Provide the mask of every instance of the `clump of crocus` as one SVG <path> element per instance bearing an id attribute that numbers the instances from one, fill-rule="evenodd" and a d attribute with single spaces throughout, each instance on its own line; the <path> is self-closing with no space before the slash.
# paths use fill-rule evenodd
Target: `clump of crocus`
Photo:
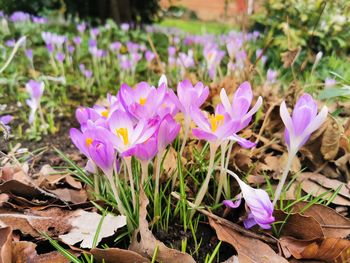
<path id="1" fill-rule="evenodd" d="M 285 140 L 287 145 L 288 153 L 288 157 L 287 164 L 283 172 L 282 176 L 275 192 L 275 195 L 273 203 L 274 205 L 279 199 L 286 179 L 294 158 L 300 149 L 307 141 L 312 133 L 318 129 L 324 122 L 327 118 L 328 110 L 325 105 L 318 114 L 318 110 L 317 103 L 313 99 L 311 95 L 304 93 L 297 101 L 292 113 L 292 117 L 290 117 L 286 104 L 284 101 L 281 103 L 280 110 L 280 115 L 285 126 Z"/>
<path id="2" fill-rule="evenodd" d="M 255 146 L 255 144 L 237 135 L 240 130 L 247 126 L 251 119 L 252 114 L 254 114 L 261 105 L 261 97 L 250 112 L 248 112 L 252 98 L 252 96 L 249 83 L 242 86 L 242 88 L 238 89 L 234 97 L 234 101 L 237 105 L 231 105 L 228 100 L 227 96 L 224 96 L 225 92 L 222 92 L 222 104 L 217 105 L 214 115 L 208 115 L 207 113 L 203 112 L 197 107 L 191 107 L 191 114 L 193 121 L 197 124 L 198 128 L 194 128 L 192 132 L 195 137 L 208 141 L 210 148 L 210 156 L 208 170 L 206 177 L 196 197 L 194 204 L 197 206 L 201 203 L 207 191 L 210 178 L 213 168 L 215 155 L 217 148 L 223 145 L 225 149 L 228 141 L 235 141 L 243 147 L 248 148 Z M 223 183 L 223 174 L 221 174 L 218 191 L 217 200 L 220 198 L 221 190 Z M 226 153 L 222 150 L 222 157 Z M 222 158 L 222 167 L 224 162 L 224 158 Z"/>
<path id="3" fill-rule="evenodd" d="M 241 195 L 243 196 L 248 214 L 247 218 L 244 221 L 244 227 L 249 228 L 257 224 L 264 229 L 269 229 L 271 228 L 270 224 L 276 220 L 273 216 L 273 209 L 274 207 L 269 198 L 268 194 L 264 190 L 260 189 L 255 189 L 244 183 L 234 172 L 227 170 L 226 171 L 235 178 L 239 185 L 242 191 Z M 236 208 L 240 205 L 241 201 L 240 195 L 236 202 L 229 200 L 222 201 L 225 206 L 231 208 Z"/>
<path id="4" fill-rule="evenodd" d="M 30 107 L 31 111 L 29 117 L 29 123 L 32 124 L 35 120 L 35 116 L 38 109 L 41 117 L 42 121 L 44 121 L 44 120 L 40 106 L 40 102 L 42 95 L 44 91 L 44 86 L 45 88 L 44 82 L 39 82 L 34 80 L 30 80 L 26 85 L 25 87 L 30 96 L 30 98 L 26 100 L 27 105 Z"/>

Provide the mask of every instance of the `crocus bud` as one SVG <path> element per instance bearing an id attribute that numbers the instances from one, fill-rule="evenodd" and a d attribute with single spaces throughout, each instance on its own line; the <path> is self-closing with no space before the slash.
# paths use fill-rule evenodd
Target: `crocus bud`
<path id="1" fill-rule="evenodd" d="M 285 126 L 285 138 L 288 150 L 291 154 L 295 154 L 306 142 L 309 138 L 312 133 L 316 130 L 323 124 L 327 117 L 328 110 L 326 106 L 323 107 L 319 114 L 317 114 L 318 111 L 316 102 L 315 102 L 310 94 L 305 93 L 298 100 L 295 106 L 291 118 L 286 105 L 283 101 L 280 107 L 280 115 Z"/>

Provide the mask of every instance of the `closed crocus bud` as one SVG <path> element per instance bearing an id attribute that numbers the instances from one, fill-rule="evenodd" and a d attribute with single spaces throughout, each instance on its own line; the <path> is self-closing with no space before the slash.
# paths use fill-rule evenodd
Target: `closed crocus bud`
<path id="1" fill-rule="evenodd" d="M 304 93 L 298 100 L 294 108 L 292 113 L 292 117 L 290 117 L 285 101 L 281 103 L 280 110 L 280 115 L 285 126 L 285 138 L 288 150 L 291 154 L 295 154 L 306 142 L 309 138 L 311 134 L 321 126 L 327 118 L 328 110 L 326 106 L 323 107 L 319 114 L 318 113 L 317 103 L 313 99 L 311 95 Z"/>
<path id="2" fill-rule="evenodd" d="M 115 164 L 115 156 L 116 154 L 112 144 L 109 141 L 105 140 L 94 140 L 88 148 L 89 153 L 93 161 L 106 175 L 111 176 L 113 173 L 114 168 Z"/>
<path id="3" fill-rule="evenodd" d="M 154 135 L 146 141 L 142 143 L 136 145 L 132 148 L 126 151 L 122 154 L 124 158 L 125 157 L 133 156 L 137 158 L 138 160 L 143 161 L 149 161 L 153 159 L 156 155 L 158 152 L 157 142 L 157 138 L 156 135 Z"/>

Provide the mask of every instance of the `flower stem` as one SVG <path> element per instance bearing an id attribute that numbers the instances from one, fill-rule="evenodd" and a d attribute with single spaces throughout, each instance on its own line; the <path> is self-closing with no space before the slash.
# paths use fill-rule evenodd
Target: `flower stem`
<path id="1" fill-rule="evenodd" d="M 201 203 L 208 189 L 208 187 L 212 171 L 213 171 L 214 162 L 215 158 L 215 154 L 218 147 L 215 143 L 210 143 L 210 156 L 208 169 L 206 177 L 197 195 L 194 203 L 195 207 L 198 207 Z M 190 219 L 192 218 L 196 210 L 192 210 L 190 217 Z"/>
<path id="2" fill-rule="evenodd" d="M 276 206 L 275 205 L 279 199 L 282 192 L 283 187 L 286 180 L 291 167 L 295 156 L 296 156 L 296 152 L 292 151 L 290 153 L 289 151 L 287 163 L 283 172 L 281 178 L 275 191 L 273 203 L 273 206 Z"/>
<path id="3" fill-rule="evenodd" d="M 130 186 L 131 190 L 132 197 L 132 201 L 134 209 L 136 209 L 136 196 L 134 182 L 132 171 L 131 162 L 131 157 L 126 157 L 124 158 L 128 173 Z"/>
<path id="4" fill-rule="evenodd" d="M 160 152 L 157 154 L 156 163 L 156 175 L 155 182 L 154 199 L 154 217 L 158 216 L 160 215 L 159 210 L 159 186 L 160 176 L 161 164 L 163 153 L 164 152 Z"/>
<path id="5" fill-rule="evenodd" d="M 219 181 L 218 188 L 217 192 L 216 199 L 215 203 L 217 204 L 219 203 L 222 192 L 223 184 L 224 186 L 225 181 L 227 181 L 226 177 L 225 166 L 225 154 L 227 147 L 227 142 L 223 142 L 225 143 L 221 144 L 221 165 Z M 227 182 L 226 183 L 227 185 Z"/>
<path id="6" fill-rule="evenodd" d="M 189 117 L 185 117 L 184 124 L 184 135 L 182 144 L 180 150 L 180 157 L 182 156 L 186 143 L 188 136 L 190 127 L 191 119 Z"/>
<path id="7" fill-rule="evenodd" d="M 147 177 L 148 177 L 148 166 L 149 162 L 147 161 L 141 161 L 141 186 L 139 187 L 142 187 L 145 182 Z"/>
<path id="8" fill-rule="evenodd" d="M 124 215 L 127 215 L 121 200 L 119 196 L 119 193 L 117 189 L 116 184 L 113 178 L 113 174 L 106 174 L 106 176 L 109 182 L 115 198 L 116 200 L 119 212 Z"/>

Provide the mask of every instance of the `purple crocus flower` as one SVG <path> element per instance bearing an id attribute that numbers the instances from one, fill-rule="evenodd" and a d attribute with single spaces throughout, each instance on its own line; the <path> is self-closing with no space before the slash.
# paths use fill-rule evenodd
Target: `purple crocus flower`
<path id="1" fill-rule="evenodd" d="M 72 45 L 68 45 L 67 47 L 69 54 L 73 54 L 75 50 L 75 47 Z"/>
<path id="2" fill-rule="evenodd" d="M 115 134 L 115 138 L 116 138 L 113 142 L 114 146 L 123 157 L 124 152 L 134 147 L 138 144 L 146 142 L 155 132 L 159 124 L 155 121 L 150 121 L 143 119 L 137 122 L 136 126 L 134 122 L 131 118 L 129 114 L 121 110 L 117 109 L 111 116 L 108 122 L 109 123 L 109 127 L 113 134 Z"/>
<path id="3" fill-rule="evenodd" d="M 155 55 L 152 51 L 148 50 L 145 52 L 145 57 L 148 63 L 151 63 L 152 61 L 155 57 Z"/>
<path id="4" fill-rule="evenodd" d="M 65 54 L 62 52 L 58 52 L 56 55 L 57 62 L 58 60 L 61 64 L 63 62 L 65 58 Z"/>
<path id="5" fill-rule="evenodd" d="M 207 64 L 208 74 L 209 72 L 209 76 L 213 81 L 216 77 L 216 71 L 218 66 L 219 68 L 222 58 L 224 57 L 225 53 L 225 52 L 216 48 L 216 47 L 209 44 L 209 45 L 204 48 L 203 50 L 203 54 Z"/>
<path id="6" fill-rule="evenodd" d="M 331 78 L 326 78 L 325 81 L 325 88 L 330 88 L 336 86 L 337 82 L 335 79 Z"/>
<path id="7" fill-rule="evenodd" d="M 313 99 L 311 95 L 304 93 L 298 100 L 293 110 L 292 117 L 290 117 L 286 104 L 284 101 L 281 103 L 280 110 L 280 115 L 285 126 L 285 139 L 287 144 L 288 150 L 290 154 L 295 154 L 306 142 L 309 138 L 311 134 L 315 131 L 323 124 L 327 117 L 328 111 L 326 106 L 323 107 L 319 114 L 317 114 L 318 110 L 317 103 Z"/>
<path id="8" fill-rule="evenodd" d="M 133 147 L 128 150 L 126 150 L 123 154 L 124 157 L 134 156 L 135 157 L 139 160 L 144 162 L 148 162 L 152 160 L 156 155 L 158 152 L 157 142 L 157 138 L 156 135 L 151 136 L 149 139 L 142 143 L 137 144 Z"/>
<path id="9" fill-rule="evenodd" d="M 273 205 L 268 195 L 265 190 L 259 189 L 255 189 L 246 184 L 235 174 L 230 171 L 228 171 L 237 181 L 240 187 L 242 192 L 242 196 L 245 200 L 246 207 L 248 211 L 248 217 L 244 221 L 244 225 L 246 228 L 250 228 L 257 224 L 264 229 L 271 229 L 270 223 L 271 224 L 276 220 L 273 216 Z M 240 199 L 238 199 L 238 202 L 233 202 L 229 200 L 226 200 L 223 202 L 226 207 L 234 208 L 238 207 L 240 203 Z"/>
<path id="10" fill-rule="evenodd" d="M 99 28 L 92 28 L 90 31 L 90 36 L 91 34 L 92 38 L 96 39 L 96 38 L 100 33 L 100 32 Z"/>
<path id="11" fill-rule="evenodd" d="M 111 43 L 109 47 L 110 47 L 111 50 L 115 52 L 119 52 L 120 49 L 122 45 L 119 41 L 118 41 Z"/>
<path id="12" fill-rule="evenodd" d="M 178 134 L 181 126 L 178 124 L 170 114 L 169 114 L 164 117 L 159 126 L 158 131 L 158 152 L 162 153 L 166 148 L 166 147 L 174 141 Z"/>
<path id="13" fill-rule="evenodd" d="M 32 19 L 33 23 L 40 24 L 46 24 L 48 21 L 48 19 L 43 17 L 32 16 Z"/>
<path id="14" fill-rule="evenodd" d="M 189 50 L 187 54 L 182 52 L 179 53 L 178 61 L 177 62 L 180 66 L 184 68 L 184 69 L 194 67 L 195 65 L 193 57 L 193 51 L 191 50 Z"/>
<path id="15" fill-rule="evenodd" d="M 118 94 L 118 98 L 127 113 L 137 119 L 148 119 L 156 117 L 158 111 L 161 107 L 165 96 L 167 91 L 166 85 L 162 85 L 157 89 L 145 82 L 139 82 L 134 89 L 125 84 L 122 85 L 120 89 Z"/>
<path id="16" fill-rule="evenodd" d="M 30 95 L 30 99 L 27 99 L 26 101 L 27 105 L 31 108 L 31 112 L 29 118 L 29 123 L 33 123 L 35 116 L 35 114 L 40 105 L 40 101 L 44 90 L 44 82 L 39 82 L 32 80 L 30 80 L 26 85 L 26 90 Z"/>
<path id="17" fill-rule="evenodd" d="M 178 98 L 174 97 L 173 98 L 174 101 L 178 109 L 184 114 L 185 118 L 186 119 L 190 119 L 191 108 L 199 108 L 204 103 L 207 98 L 209 94 L 209 88 L 205 86 L 202 82 L 198 82 L 194 87 L 192 84 L 189 80 L 184 80 L 178 84 L 177 88 L 177 92 Z"/>
<path id="18" fill-rule="evenodd" d="M 33 50 L 31 49 L 26 49 L 25 52 L 26 57 L 31 61 L 33 60 Z"/>
<path id="19" fill-rule="evenodd" d="M 0 119 L 0 123 L 3 124 L 3 125 L 7 131 L 10 131 L 10 126 L 8 124 L 13 120 L 13 116 L 9 115 L 3 115 L 5 116 L 1 116 Z"/>
<path id="20" fill-rule="evenodd" d="M 225 110 L 230 116 L 230 117 L 236 124 L 236 128 L 235 133 L 241 130 L 247 126 L 250 122 L 253 116 L 258 110 L 262 104 L 262 98 L 260 95 L 255 105 L 249 110 L 253 97 L 253 93 L 249 82 L 243 82 L 238 88 L 235 93 L 232 100 L 232 104 L 231 104 L 225 90 L 226 89 L 222 89 L 220 93 L 221 102 Z"/>

